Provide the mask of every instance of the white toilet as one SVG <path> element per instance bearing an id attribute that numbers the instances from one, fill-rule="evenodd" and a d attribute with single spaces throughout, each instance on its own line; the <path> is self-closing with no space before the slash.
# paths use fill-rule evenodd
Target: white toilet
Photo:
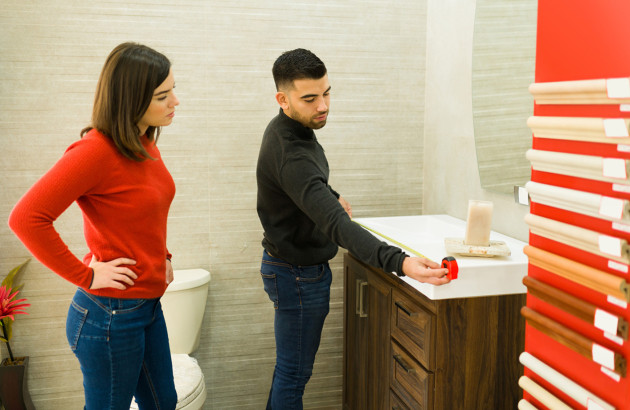
<path id="1" fill-rule="evenodd" d="M 206 398 L 206 391 L 204 377 L 196 360 L 188 355 L 197 349 L 200 337 L 200 332 L 205 310 L 210 278 L 210 273 L 203 269 L 174 270 L 174 280 L 168 287 L 161 301 L 169 336 L 175 383 L 178 397 L 177 410 L 196 410 L 201 409 Z M 130 409 L 138 409 L 137 404 L 133 401 Z"/>

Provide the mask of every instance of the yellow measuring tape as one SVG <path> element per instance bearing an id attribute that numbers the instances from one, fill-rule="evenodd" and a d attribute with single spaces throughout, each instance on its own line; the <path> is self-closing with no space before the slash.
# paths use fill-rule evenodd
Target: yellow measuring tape
<path id="1" fill-rule="evenodd" d="M 448 272 L 447 276 L 449 280 L 457 279 L 459 270 L 457 262 L 454 257 L 448 256 L 443 258 L 441 264 L 442 268 L 447 268 Z M 365 229 L 393 243 L 399 247 L 410 252 L 411 253 L 424 258 L 429 259 L 424 255 L 409 247 L 385 235 L 356 221 L 353 221 Z"/>
<path id="2" fill-rule="evenodd" d="M 353 221 L 365 229 L 376 234 L 389 241 L 393 243 L 399 247 L 412 253 L 420 257 L 422 257 L 428 259 L 430 259 L 421 253 L 385 235 L 373 229 L 354 220 Z"/>

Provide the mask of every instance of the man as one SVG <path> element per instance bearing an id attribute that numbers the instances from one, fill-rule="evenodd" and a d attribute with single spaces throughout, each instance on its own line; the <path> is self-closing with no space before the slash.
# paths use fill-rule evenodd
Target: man
<path id="1" fill-rule="evenodd" d="M 275 307 L 276 364 L 267 409 L 302 409 L 302 394 L 310 377 L 325 318 L 329 310 L 330 287 L 332 276 L 328 263 L 336 254 L 339 246 L 346 248 L 356 257 L 371 265 L 387 271 L 409 276 L 419 281 L 440 285 L 448 282 L 446 275 L 448 271 L 436 263 L 423 258 L 409 257 L 400 249 L 380 241 L 351 220 L 352 211 L 350 205 L 328 185 L 329 168 L 323 149 L 318 143 L 313 130 L 322 128 L 326 124 L 329 108 L 331 88 L 324 63 L 309 50 L 297 49 L 282 54 L 275 62 L 272 70 L 277 91 L 276 99 L 280 107 L 279 114 L 271 120 L 264 133 L 257 166 L 257 210 L 264 232 L 261 272 L 264 288 Z"/>

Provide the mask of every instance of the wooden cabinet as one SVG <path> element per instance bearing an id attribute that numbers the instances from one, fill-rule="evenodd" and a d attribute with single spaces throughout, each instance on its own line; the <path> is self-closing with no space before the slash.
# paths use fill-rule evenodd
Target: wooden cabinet
<path id="1" fill-rule="evenodd" d="M 389 308 L 391 288 L 387 282 L 381 279 L 381 275 L 367 269 L 353 258 L 347 258 L 344 269 L 345 273 L 344 284 L 344 334 L 351 334 L 357 337 L 344 337 L 344 374 L 349 376 L 344 378 L 343 388 L 344 394 L 344 409 L 380 409 L 388 407 L 389 385 L 388 381 L 389 369 Z"/>
<path id="2" fill-rule="evenodd" d="M 525 303 L 525 294 L 452 299 L 430 300 L 401 279 L 364 264 L 347 253 L 345 257 L 344 332 L 344 409 L 352 410 L 375 409 L 515 409 L 522 394 L 515 382 L 523 372 L 517 357 L 524 349 L 524 321 L 518 312 Z"/>

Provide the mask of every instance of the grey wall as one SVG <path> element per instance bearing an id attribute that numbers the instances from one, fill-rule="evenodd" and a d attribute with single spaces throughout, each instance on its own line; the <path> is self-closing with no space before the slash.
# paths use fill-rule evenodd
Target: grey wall
<path id="1" fill-rule="evenodd" d="M 277 1 L 137 0 L 79 1 L 75 0 L 4 0 L 0 17 L 0 175 L 0 277 L 30 255 L 8 229 L 5 222 L 14 203 L 59 157 L 89 121 L 95 84 L 106 55 L 122 41 L 139 41 L 162 51 L 172 60 L 181 105 L 172 126 L 165 128 L 158 145 L 177 185 L 177 194 L 170 213 L 168 242 L 176 269 L 199 267 L 211 270 L 212 278 L 200 348 L 195 354 L 206 377 L 208 392 L 207 409 L 260 409 L 265 403 L 274 361 L 273 309 L 263 290 L 259 276 L 261 230 L 255 211 L 255 164 L 261 132 L 277 110 L 270 70 L 274 59 L 283 51 L 297 47 L 310 48 L 326 62 L 332 87 L 332 105 L 328 125 L 317 134 L 327 153 L 332 171 L 331 184 L 350 201 L 357 217 L 421 214 L 425 200 L 429 211 L 461 214 L 462 206 L 455 201 L 466 197 L 466 193 L 437 193 L 436 182 L 454 174 L 440 171 L 432 157 L 448 140 L 461 139 L 471 148 L 469 130 L 447 133 L 434 123 L 433 115 L 448 107 L 435 104 L 433 93 L 425 99 L 425 74 L 427 5 L 423 0 L 373 1 L 358 0 L 306 2 Z M 79 367 L 65 340 L 65 316 L 74 288 L 37 262 L 32 262 L 22 278 L 25 283 L 23 294 L 33 306 L 15 322 L 12 346 L 16 355 L 30 355 L 29 386 L 36 405 L 40 409 L 80 408 L 83 400 Z M 334 275 L 331 309 L 312 379 L 306 390 L 306 408 L 339 408 L 341 400 L 342 312 L 341 252 L 332 263 Z M 77 256 L 86 253 L 79 210 L 74 204 L 54 225 Z M 468 157 L 457 167 L 472 170 L 473 149 L 461 152 Z M 440 59 L 430 58 L 428 69 L 440 72 Z M 425 118 L 433 124 L 427 125 L 429 153 L 424 153 Z M 466 67 L 450 67 L 453 74 Z M 430 29 L 440 29 L 436 21 Z M 436 8 L 440 1 L 429 1 Z"/>

